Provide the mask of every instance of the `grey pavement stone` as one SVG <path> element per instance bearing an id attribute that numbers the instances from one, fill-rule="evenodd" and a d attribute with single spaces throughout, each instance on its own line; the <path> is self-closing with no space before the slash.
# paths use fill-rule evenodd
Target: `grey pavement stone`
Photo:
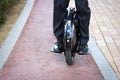
<path id="1" fill-rule="evenodd" d="M 115 71 L 102 71 L 103 77 L 104 75 L 105 80 L 119 80 L 114 72 Z"/>

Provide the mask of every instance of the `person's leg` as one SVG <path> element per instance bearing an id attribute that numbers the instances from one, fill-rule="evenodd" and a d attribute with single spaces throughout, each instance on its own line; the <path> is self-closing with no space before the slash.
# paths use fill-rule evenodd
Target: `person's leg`
<path id="1" fill-rule="evenodd" d="M 63 48 L 62 42 L 63 44 L 63 39 L 64 29 L 63 20 L 67 14 L 67 9 L 69 2 L 69 0 L 54 0 L 54 6 L 53 19 L 53 31 L 55 36 L 57 40 L 57 43 L 55 45 L 59 47 L 57 48 L 59 49 L 54 49 L 54 52 L 62 52 L 58 50 L 60 49 L 59 48 Z"/>
<path id="2" fill-rule="evenodd" d="M 87 43 L 89 39 L 89 29 L 90 15 L 91 12 L 89 7 L 88 4 L 88 0 L 75 0 L 75 2 L 77 10 L 77 14 L 79 21 L 79 29 L 80 33 L 79 31 L 80 34 L 78 40 L 79 38 L 79 51 L 81 54 L 82 49 L 83 51 L 85 47 L 86 48 L 85 52 L 86 51 L 88 50 L 87 45 Z"/>
<path id="3" fill-rule="evenodd" d="M 64 29 L 63 20 L 65 17 L 67 13 L 66 7 L 67 9 L 69 2 L 69 0 L 54 0 L 54 7 L 53 20 L 53 28 L 54 34 L 57 40 L 58 40 L 62 41 L 63 39 L 63 33 Z"/>

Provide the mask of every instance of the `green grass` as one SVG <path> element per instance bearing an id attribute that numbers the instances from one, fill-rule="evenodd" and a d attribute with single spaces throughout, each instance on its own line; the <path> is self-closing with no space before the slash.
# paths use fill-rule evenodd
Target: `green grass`
<path id="1" fill-rule="evenodd" d="M 0 0 L 0 25 L 4 23 L 6 18 L 5 15 L 8 10 L 13 6 L 19 2 L 21 0 Z"/>

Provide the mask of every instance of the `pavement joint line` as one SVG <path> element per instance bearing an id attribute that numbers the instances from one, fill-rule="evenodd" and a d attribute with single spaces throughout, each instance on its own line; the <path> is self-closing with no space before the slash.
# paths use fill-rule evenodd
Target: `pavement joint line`
<path id="1" fill-rule="evenodd" d="M 33 7 L 35 0 L 27 0 L 27 1 L 19 17 L 11 30 L 8 36 L 0 48 L 0 69 L 2 69 L 2 68 L 6 62 L 14 47 L 23 29 L 25 25 L 25 24 L 27 21 Z"/>
<path id="2" fill-rule="evenodd" d="M 99 48 L 96 43 L 92 38 L 90 35 L 90 39 L 88 43 L 89 49 L 90 47 L 91 54 L 95 61 L 97 65 L 103 76 L 105 80 L 119 80 L 116 74 L 113 69 L 109 63 L 106 59 L 105 57 Z"/>

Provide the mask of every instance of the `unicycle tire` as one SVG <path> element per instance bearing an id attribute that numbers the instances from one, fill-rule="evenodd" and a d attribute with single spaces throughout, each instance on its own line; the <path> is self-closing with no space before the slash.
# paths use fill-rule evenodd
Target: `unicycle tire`
<path id="1" fill-rule="evenodd" d="M 68 64 L 69 65 L 73 64 L 74 58 L 72 54 L 72 51 L 70 50 L 66 50 L 64 53 L 67 65 Z"/>

